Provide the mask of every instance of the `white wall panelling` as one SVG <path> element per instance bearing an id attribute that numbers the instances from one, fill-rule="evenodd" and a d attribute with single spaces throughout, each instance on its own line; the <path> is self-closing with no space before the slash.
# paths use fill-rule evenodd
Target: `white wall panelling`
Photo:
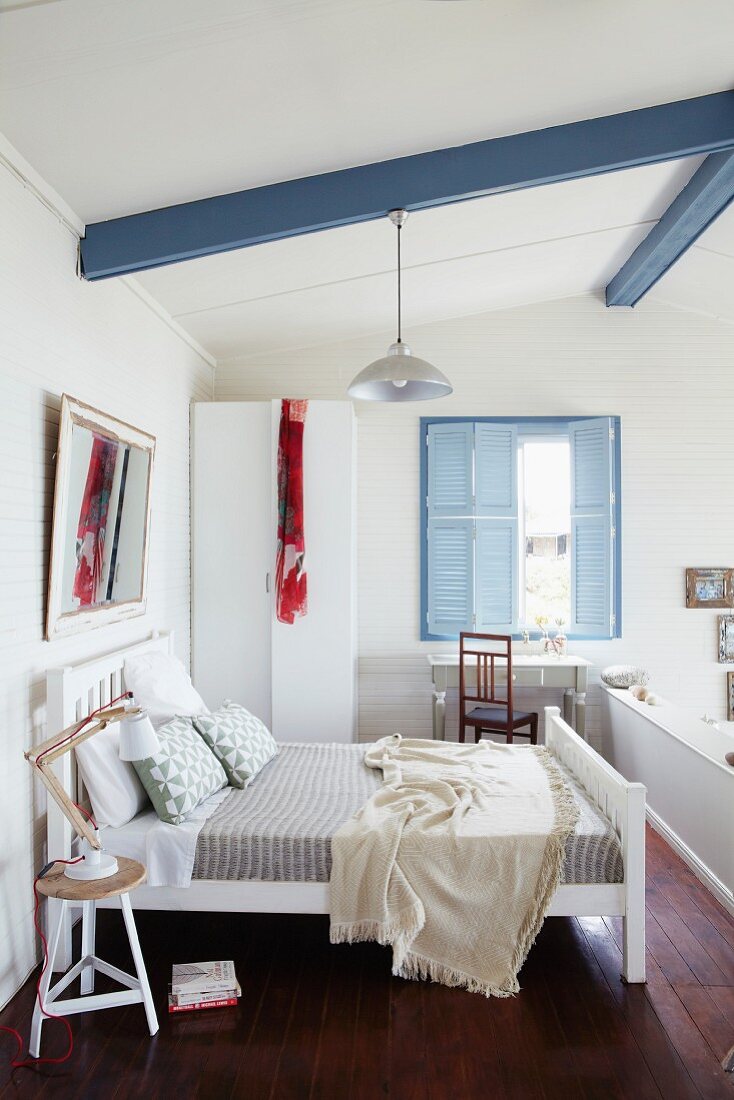
<path id="1" fill-rule="evenodd" d="M 289 625 L 275 621 L 274 586 L 277 512 L 276 472 L 280 401 L 196 405 L 193 411 L 193 671 L 195 683 L 212 708 L 228 697 L 243 704 L 269 724 L 278 740 L 353 741 L 356 728 L 356 670 L 355 419 L 350 401 L 310 401 L 304 431 L 304 495 L 308 613 Z"/>
<path id="2" fill-rule="evenodd" d="M 725 754 L 734 748 L 734 736 L 706 725 L 698 719 L 691 720 L 670 703 L 652 707 L 636 701 L 627 692 L 602 690 L 602 745 L 605 757 L 629 780 L 644 783 L 647 788 L 648 814 L 653 824 L 681 855 L 725 907 L 734 915 L 734 811 L 734 770 L 725 763 Z"/>
<path id="3" fill-rule="evenodd" d="M 648 666 L 656 689 L 692 713 L 725 717 L 725 668 L 717 663 L 716 613 L 685 609 L 684 567 L 733 563 L 734 513 L 727 506 L 731 464 L 731 423 L 734 412 L 734 327 L 709 318 L 681 311 L 650 298 L 633 311 L 607 311 L 597 296 L 580 297 L 426 325 L 406 333 L 414 350 L 444 370 L 456 387 L 453 396 L 439 401 L 405 405 L 358 405 L 359 735 L 364 741 L 399 730 L 408 735 L 426 735 L 431 729 L 431 682 L 424 654 L 447 645 L 419 641 L 419 481 L 418 422 L 420 415 L 620 415 L 622 419 L 623 551 L 623 639 L 614 641 L 573 643 L 572 649 L 594 661 L 593 682 L 604 665 L 624 660 Z M 321 398 L 342 398 L 354 373 L 379 354 L 392 337 L 389 333 L 359 340 L 220 363 L 215 374 L 217 400 L 262 399 L 296 393 Z M 588 696 L 587 722 L 592 742 L 598 743 L 599 693 L 593 685 Z M 522 702 L 542 711 L 549 698 L 527 691 Z M 456 729 L 456 701 L 449 698 L 449 737 Z"/>
<path id="4" fill-rule="evenodd" d="M 154 626 L 174 629 L 178 654 L 189 661 L 189 568 L 188 409 L 191 399 L 206 400 L 212 393 L 212 367 L 123 282 L 89 285 L 75 278 L 76 241 L 70 230 L 19 178 L 0 165 L 0 590 L 0 714 L 2 718 L 3 795 L 0 816 L 4 847 L 0 865 L 0 1005 L 10 997 L 37 960 L 37 948 L 31 922 L 33 873 L 43 864 L 45 794 L 23 758 L 23 751 L 53 732 L 45 724 L 45 671 L 120 647 L 149 634 Z M 153 482 L 148 612 L 144 617 L 53 642 L 43 640 L 54 467 L 60 396 L 65 391 L 158 437 Z"/>

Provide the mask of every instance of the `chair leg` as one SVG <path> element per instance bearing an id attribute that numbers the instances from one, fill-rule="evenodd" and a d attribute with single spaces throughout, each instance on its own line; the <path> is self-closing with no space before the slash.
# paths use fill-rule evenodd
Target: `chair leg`
<path id="1" fill-rule="evenodd" d="M 462 744 L 465 742 L 466 724 L 462 719 L 459 726 L 459 740 Z"/>
<path id="2" fill-rule="evenodd" d="M 531 734 L 530 739 L 532 745 L 537 745 L 538 741 L 538 715 L 534 714 L 530 722 L 530 730 Z"/>
<path id="3" fill-rule="evenodd" d="M 94 956 L 95 948 L 96 902 L 92 900 L 82 902 L 83 915 L 82 920 L 82 958 Z M 93 962 L 83 967 L 80 990 L 82 994 L 92 993 L 94 989 L 95 971 Z"/>
<path id="4" fill-rule="evenodd" d="M 508 730 L 506 737 L 506 743 L 511 746 L 514 742 L 513 730 Z"/>
<path id="5" fill-rule="evenodd" d="M 47 948 L 47 966 L 40 983 L 33 1014 L 29 1050 L 31 1057 L 38 1058 L 40 1050 L 41 1032 L 44 1017 L 41 1008 L 41 1004 L 45 1005 L 53 974 L 54 960 L 57 953 L 67 907 L 67 901 L 61 901 L 56 908 L 56 923 L 50 933 Z"/>
<path id="6" fill-rule="evenodd" d="M 154 1035 L 158 1030 L 159 1026 L 143 957 L 140 946 L 129 895 L 125 893 L 120 895 L 121 908 L 136 972 L 139 982 L 150 1034 Z"/>

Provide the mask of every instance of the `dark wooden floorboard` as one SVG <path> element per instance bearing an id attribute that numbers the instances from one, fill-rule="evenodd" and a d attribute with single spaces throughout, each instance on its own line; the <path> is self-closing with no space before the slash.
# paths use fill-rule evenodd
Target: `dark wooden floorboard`
<path id="1" fill-rule="evenodd" d="M 292 1100 L 472 1100 L 489 1096 L 496 1100 L 698 1100 L 702 1097 L 734 1100 L 734 1081 L 720 1069 L 720 1059 L 734 1041 L 734 921 L 656 833 L 648 833 L 648 985 L 628 987 L 620 981 L 622 924 L 619 918 L 556 919 L 547 921 L 520 975 L 521 993 L 513 999 L 489 999 L 433 984 L 407 982 L 391 977 L 391 952 L 374 944 L 329 945 L 327 918 L 226 914 L 138 914 L 138 926 L 161 1024 L 157 1037 L 149 1039 L 141 1005 L 72 1017 L 75 1050 L 69 1064 L 11 1071 L 0 1061 L 0 1096 L 4 1097 L 170 1100 L 209 1099 Z M 233 957 L 244 991 L 236 1008 L 172 1017 L 166 1013 L 166 988 L 173 961 Z M 119 913 L 111 911 L 99 915 L 98 951 L 111 962 L 128 969 L 130 962 Z M 28 1035 L 35 993 L 30 980 L 0 1017 Z M 53 1020 L 44 1026 L 43 1054 L 59 1056 L 67 1046 L 63 1026 Z M 0 1034 L 0 1057 L 13 1053 L 13 1040 Z"/>
<path id="2" fill-rule="evenodd" d="M 328 1100 L 332 1097 L 349 1095 L 356 1056 L 358 1010 L 361 998 L 362 974 L 365 952 L 362 945 L 353 946 L 339 945 L 331 948 L 329 959 L 329 981 L 318 1045 L 317 1060 L 310 1092 L 311 1100 Z"/>
<path id="3" fill-rule="evenodd" d="M 648 1097 L 652 1100 L 660 1094 L 629 1029 L 619 1017 L 610 991 L 604 991 L 599 982 L 600 970 L 586 938 L 575 921 L 551 923 L 559 928 L 567 944 L 564 956 L 564 969 L 573 975 L 573 985 L 558 981 L 555 986 L 564 990 L 565 1008 L 555 993 L 554 1001 L 564 1028 L 570 1037 L 585 1095 L 591 1097 L 626 1097 L 633 1087 L 636 1098 Z"/>
<path id="4" fill-rule="evenodd" d="M 645 987 L 638 985 L 627 986 L 620 981 L 622 954 L 601 918 L 582 918 L 578 921 L 582 927 L 621 1012 L 626 1020 L 658 1087 L 666 1100 L 689 1099 L 700 1095 L 688 1073 L 675 1047 L 645 995 Z"/>
<path id="5" fill-rule="evenodd" d="M 590 1017 L 596 1025 L 596 1033 L 611 1059 L 623 1096 L 634 1096 L 639 1100 L 657 1100 L 661 1094 L 626 1019 L 618 1010 L 612 990 L 597 979 L 604 974 L 584 932 L 576 922 L 570 922 L 577 951 L 585 957 L 588 967 L 588 981 L 582 992 Z"/>
<path id="6" fill-rule="evenodd" d="M 706 988 L 696 984 L 676 984 L 674 988 L 677 995 L 690 1016 L 696 1024 L 702 1036 L 711 1048 L 718 1060 L 722 1060 L 734 1043 L 734 1020 L 728 1018 L 711 995 L 711 987 Z M 734 992 L 730 987 L 718 987 L 724 989 L 729 988 Z"/>

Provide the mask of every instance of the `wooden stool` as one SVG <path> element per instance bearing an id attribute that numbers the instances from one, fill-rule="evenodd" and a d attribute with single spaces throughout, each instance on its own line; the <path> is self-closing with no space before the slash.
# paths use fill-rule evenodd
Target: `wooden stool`
<path id="1" fill-rule="evenodd" d="M 55 1014 L 66 1015 L 143 1002 L 151 1036 L 158 1032 L 158 1023 L 128 893 L 146 879 L 146 867 L 130 858 L 118 857 L 119 871 L 108 878 L 83 881 L 66 878 L 63 865 L 55 865 L 37 884 L 38 893 L 60 901 L 54 926 L 50 931 L 48 943 L 48 963 L 40 984 L 40 1004 L 37 997 L 31 1029 L 30 1052 L 33 1057 L 39 1057 L 42 1024 L 45 1018 L 39 1004 Z M 118 895 L 137 975 L 133 976 L 96 957 L 94 953 L 95 937 L 96 901 Z M 67 905 L 80 903 L 83 908 L 81 957 L 54 986 L 50 986 L 54 962 Z M 105 994 L 93 994 L 95 970 L 106 975 L 128 988 Z M 58 995 L 80 976 L 82 997 L 57 1000 Z"/>

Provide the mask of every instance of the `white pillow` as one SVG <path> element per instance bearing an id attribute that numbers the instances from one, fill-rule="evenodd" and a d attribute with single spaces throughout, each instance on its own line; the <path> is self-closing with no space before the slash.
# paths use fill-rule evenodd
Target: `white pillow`
<path id="1" fill-rule="evenodd" d="M 155 651 L 126 659 L 124 667 L 125 688 L 133 692 L 135 703 L 147 711 L 153 725 L 156 729 L 170 721 L 178 715 L 189 716 L 208 713 L 208 708 L 192 684 L 191 679 L 180 660 L 170 654 Z"/>
<path id="2" fill-rule="evenodd" d="M 75 751 L 79 767 L 91 801 L 94 816 L 98 824 L 119 827 L 125 824 L 150 804 L 147 794 L 132 764 L 119 758 L 120 724 L 114 723 L 77 746 Z"/>

